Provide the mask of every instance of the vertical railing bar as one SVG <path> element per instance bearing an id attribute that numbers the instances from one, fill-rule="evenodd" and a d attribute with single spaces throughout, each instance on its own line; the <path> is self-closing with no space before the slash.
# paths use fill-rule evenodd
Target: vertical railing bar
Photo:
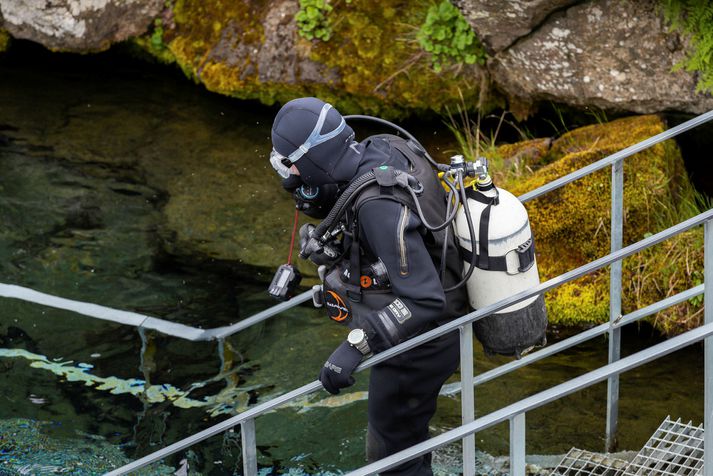
<path id="1" fill-rule="evenodd" d="M 473 350 L 473 323 L 468 323 L 460 328 L 460 367 L 462 394 L 461 395 L 462 417 L 462 424 L 464 425 L 475 420 L 475 389 L 473 383 L 474 373 Z M 463 448 L 463 476 L 475 476 L 475 434 L 464 437 L 462 442 Z"/>
<path id="2" fill-rule="evenodd" d="M 713 337 L 707 337 L 704 342 L 704 457 L 703 471 L 705 476 L 713 476 Z M 713 220 L 707 220 L 704 226 L 704 284 L 709 285 L 713 282 Z M 704 324 L 713 323 L 713 293 L 706 290 L 704 294 Z"/>
<path id="3" fill-rule="evenodd" d="M 243 464 L 243 476 L 257 476 L 257 461 L 256 442 L 255 419 L 252 418 L 240 423 L 241 427 Z"/>
<path id="4" fill-rule="evenodd" d="M 526 476 L 526 471 L 526 413 L 520 413 L 509 419 L 510 435 L 510 476 Z"/>
<path id="5" fill-rule="evenodd" d="M 614 324 L 621 316 L 622 260 L 611 263 L 610 272 L 610 319 L 609 342 L 608 363 L 612 363 L 620 359 L 621 329 L 614 327 Z M 611 191 L 611 235 L 610 252 L 620 251 L 623 245 L 623 200 L 624 196 L 623 187 L 624 181 L 623 160 L 619 160 L 612 164 Z M 617 445 L 618 412 L 619 402 L 619 375 L 613 375 L 608 379 L 607 388 L 606 452 L 614 452 Z"/>

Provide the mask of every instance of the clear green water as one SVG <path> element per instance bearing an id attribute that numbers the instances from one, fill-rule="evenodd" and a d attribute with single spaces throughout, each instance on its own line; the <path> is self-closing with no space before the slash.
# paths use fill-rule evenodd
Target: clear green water
<path id="1" fill-rule="evenodd" d="M 206 93 L 173 71 L 107 54 L 98 57 L 50 56 L 29 47 L 0 60 L 0 280 L 69 298 L 138 312 L 194 326 L 216 327 L 233 323 L 274 304 L 264 292 L 272 271 L 265 264 L 265 249 L 279 263 L 286 252 L 287 233 L 278 233 L 270 240 L 250 234 L 255 230 L 286 230 L 292 215 L 289 199 L 264 199 L 278 193 L 276 179 L 263 170 L 273 109 Z M 135 329 L 18 301 L 0 298 L 0 474 L 53 474 L 61 470 L 73 474 L 97 474 L 153 451 L 218 422 L 228 415 L 313 380 L 325 358 L 343 337 L 345 332 L 305 305 L 230 338 L 222 361 L 217 343 L 192 343 L 151 333 L 142 338 Z M 258 447 L 263 473 L 346 471 L 363 463 L 366 375 L 360 375 L 352 392 L 335 400 L 322 393 L 257 420 Z M 702 355 L 699 346 L 678 352 L 665 362 L 648 365 L 622 376 L 620 448 L 637 450 L 666 415 L 699 421 L 702 417 Z M 605 385 L 598 385 L 528 414 L 528 453 L 563 453 L 573 446 L 595 450 L 603 449 Z M 483 414 L 593 369 L 606 361 L 606 340 L 599 339 L 477 388 L 477 414 Z M 240 473 L 240 449 L 236 433 L 213 438 L 147 472 L 170 475 L 186 457 L 193 472 L 215 475 Z M 241 231 L 232 235 L 221 228 L 190 227 L 194 205 L 222 207 L 226 188 L 253 198 L 237 212 Z M 442 396 L 431 430 L 437 434 L 460 424 L 460 401 Z M 503 425 L 477 435 L 479 448 L 493 455 L 508 454 L 507 428 Z M 625 355 L 657 342 L 647 327 L 630 327 L 624 335 Z M 505 361 L 477 354 L 476 371 L 483 372 Z M 439 458 L 440 470 L 447 474 L 454 448 Z M 431 145 L 447 149 L 453 145 L 432 140 Z M 244 258 L 252 254 L 262 256 L 256 263 Z M 240 259 L 224 259 L 232 253 Z"/>

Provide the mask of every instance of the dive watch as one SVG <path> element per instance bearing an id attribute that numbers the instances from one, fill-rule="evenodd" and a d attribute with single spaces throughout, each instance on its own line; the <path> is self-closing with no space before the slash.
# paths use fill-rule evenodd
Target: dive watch
<path id="1" fill-rule="evenodd" d="M 363 355 L 369 355 L 371 351 L 367 341 L 367 337 L 365 331 L 362 329 L 352 329 L 346 338 L 349 344 L 357 349 Z"/>

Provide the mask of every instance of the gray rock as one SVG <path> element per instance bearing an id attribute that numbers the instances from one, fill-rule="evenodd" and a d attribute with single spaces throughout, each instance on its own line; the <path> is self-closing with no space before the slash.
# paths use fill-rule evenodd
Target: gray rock
<path id="1" fill-rule="evenodd" d="M 528 34 L 539 25 L 551 14 L 556 11 L 574 4 L 578 0 L 512 0 L 508 2 L 488 0 L 454 0 L 453 2 L 461 11 L 481 41 L 492 53 L 501 51 L 511 45 L 518 39 Z"/>
<path id="2" fill-rule="evenodd" d="M 223 29 L 220 39 L 209 54 L 209 59 L 239 69 L 246 64 L 250 65 L 242 71 L 241 78 L 257 74 L 259 82 L 264 84 L 277 83 L 295 84 L 301 82 L 323 83 L 335 79 L 334 73 L 329 72 L 328 68 L 309 59 L 309 51 L 303 51 L 304 47 L 298 42 L 297 25 L 294 18 L 299 9 L 298 0 L 272 0 L 262 21 L 263 31 L 263 43 L 248 43 L 243 40 L 244 33 L 234 21 Z"/>
<path id="3" fill-rule="evenodd" d="M 577 106 L 594 106 L 606 109 L 649 113 L 673 110 L 700 113 L 713 108 L 713 97 L 695 92 L 696 76 L 684 71 L 672 72 L 672 68 L 685 57 L 685 41 L 676 33 L 669 33 L 654 0 L 643 0 L 635 2 L 612 0 L 593 0 L 552 15 L 543 26 L 505 51 L 496 55 L 489 66 L 495 82 L 513 99 L 529 104 L 542 100 L 551 100 Z"/>
<path id="4" fill-rule="evenodd" d="M 157 16 L 163 7 L 163 0 L 0 0 L 0 15 L 4 21 L 0 24 L 15 38 L 32 40 L 54 50 L 83 52 L 108 48 L 111 43 L 123 40 L 146 32 L 153 18 Z"/>

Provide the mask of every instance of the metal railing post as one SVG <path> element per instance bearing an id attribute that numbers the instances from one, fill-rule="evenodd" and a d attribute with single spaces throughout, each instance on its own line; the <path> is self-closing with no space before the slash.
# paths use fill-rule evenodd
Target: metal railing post
<path id="1" fill-rule="evenodd" d="M 473 349 L 473 327 L 472 323 L 468 323 L 460 328 L 460 362 L 461 384 L 462 392 L 461 396 L 462 412 L 462 423 L 466 424 L 475 420 L 475 402 L 473 378 L 474 374 Z M 475 435 L 469 435 L 464 438 L 462 442 L 463 446 L 463 476 L 475 476 Z"/>
<path id="2" fill-rule="evenodd" d="M 252 418 L 245 421 L 241 422 L 241 432 L 243 463 L 243 476 L 257 476 L 258 469 L 257 464 L 256 439 L 255 424 L 255 420 Z"/>
<path id="3" fill-rule="evenodd" d="M 713 476 L 713 337 L 707 337 L 704 342 L 704 464 L 704 476 Z M 713 220 L 707 220 L 704 226 L 704 284 L 709 287 L 713 282 Z M 704 294 L 704 324 L 713 323 L 713 292 L 707 292 L 712 288 L 708 287 Z"/>
<path id="4" fill-rule="evenodd" d="M 526 413 L 521 413 L 509 419 L 510 437 L 510 476 L 526 476 Z"/>
<path id="5" fill-rule="evenodd" d="M 614 324 L 621 316 L 622 261 L 617 261 L 611 264 L 610 271 L 610 320 L 608 360 L 610 364 L 620 359 L 621 332 L 620 328 L 614 327 Z M 620 250 L 623 245 L 623 187 L 624 181 L 623 160 L 619 160 L 612 164 L 611 195 L 611 242 L 610 247 L 611 253 Z M 619 395 L 619 375 L 613 375 L 608 379 L 607 392 L 606 451 L 613 452 L 617 445 L 617 438 Z"/>

